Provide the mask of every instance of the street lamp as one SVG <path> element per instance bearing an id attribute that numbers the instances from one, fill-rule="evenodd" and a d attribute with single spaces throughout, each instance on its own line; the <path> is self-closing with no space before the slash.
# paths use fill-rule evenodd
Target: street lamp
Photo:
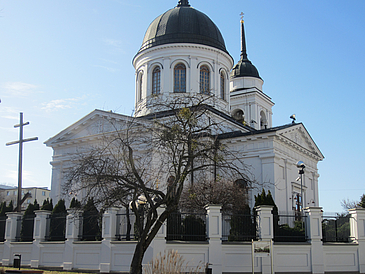
<path id="1" fill-rule="evenodd" d="M 301 207 L 301 211 L 303 208 L 303 178 L 304 170 L 305 166 L 303 161 L 298 161 L 297 164 L 297 168 L 299 169 L 298 172 L 300 176 L 301 186 L 301 201 L 300 203 Z"/>

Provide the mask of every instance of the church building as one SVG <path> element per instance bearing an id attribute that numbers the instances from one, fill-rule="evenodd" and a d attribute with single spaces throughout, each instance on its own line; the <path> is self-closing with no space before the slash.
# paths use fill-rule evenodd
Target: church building
<path id="1" fill-rule="evenodd" d="M 227 125 L 225 133 L 219 136 L 220 140 L 233 149 L 239 148 L 241 158 L 249 168 L 255 182 L 271 192 L 279 211 L 292 213 L 308 206 L 319 206 L 318 180 L 319 176 L 317 165 L 324 157 L 303 124 L 295 122 L 295 116 L 292 123 L 274 126 L 272 120 L 274 102 L 263 90 L 263 81 L 258 70 L 248 58 L 243 20 L 241 23 L 241 52 L 239 61 L 235 63 L 233 58 L 226 48 L 224 39 L 219 29 L 208 16 L 192 7 L 188 0 L 180 0 L 176 6 L 156 18 L 148 27 L 141 46 L 132 61 L 135 71 L 135 118 L 149 120 L 152 116 L 157 117 L 160 109 L 156 108 L 159 101 L 174 100 L 195 95 L 206 96 L 213 99 L 207 100 L 209 111 Z M 88 145 L 97 142 L 102 131 L 101 118 L 113 119 L 121 124 L 133 118 L 125 115 L 96 109 L 46 141 L 45 144 L 53 149 L 51 195 L 54 203 L 65 197 L 62 190 L 64 170 L 69 167 L 73 156 Z M 254 204 L 254 197 L 263 189 L 253 188 L 248 190 L 248 201 L 252 208 Z M 300 161 L 304 163 L 305 168 L 297 165 Z M 298 174 L 302 169 L 304 174 Z"/>

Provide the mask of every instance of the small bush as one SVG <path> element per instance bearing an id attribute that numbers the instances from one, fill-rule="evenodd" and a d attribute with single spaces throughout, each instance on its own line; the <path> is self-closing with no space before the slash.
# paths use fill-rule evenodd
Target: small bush
<path id="1" fill-rule="evenodd" d="M 166 254 L 166 250 L 162 256 L 161 252 L 158 257 L 153 260 L 146 266 L 144 268 L 146 274 L 168 274 L 187 273 L 194 274 L 203 272 L 203 264 L 200 262 L 197 267 L 189 267 L 189 265 L 178 252 L 173 250 L 169 250 Z"/>

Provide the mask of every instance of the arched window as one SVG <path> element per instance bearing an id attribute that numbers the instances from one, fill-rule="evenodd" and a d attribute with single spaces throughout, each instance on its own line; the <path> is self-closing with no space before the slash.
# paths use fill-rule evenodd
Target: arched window
<path id="1" fill-rule="evenodd" d="M 266 129 L 268 124 L 267 121 L 266 116 L 264 112 L 265 111 L 261 111 L 260 114 L 260 129 Z"/>
<path id="2" fill-rule="evenodd" d="M 153 71 L 152 74 L 152 94 L 155 95 L 159 94 L 160 92 L 161 72 L 160 67 L 156 66 Z"/>
<path id="3" fill-rule="evenodd" d="M 175 93 L 186 92 L 186 68 L 184 64 L 180 63 L 174 67 L 174 91 Z"/>
<path id="4" fill-rule="evenodd" d="M 138 100 L 142 100 L 142 90 L 143 78 L 143 74 L 141 73 L 139 73 L 138 86 Z"/>
<path id="5" fill-rule="evenodd" d="M 209 94 L 210 92 L 210 84 L 209 86 L 210 80 L 210 75 L 209 70 L 207 66 L 201 66 L 200 71 L 200 93 L 205 94 Z"/>
<path id="6" fill-rule="evenodd" d="M 225 100 L 225 76 L 223 70 L 220 75 L 220 98 L 224 100 Z"/>

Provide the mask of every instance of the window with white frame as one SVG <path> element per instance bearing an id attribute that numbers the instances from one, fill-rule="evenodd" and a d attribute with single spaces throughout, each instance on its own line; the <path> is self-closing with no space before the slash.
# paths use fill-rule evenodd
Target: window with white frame
<path id="1" fill-rule="evenodd" d="M 153 71 L 152 74 L 152 94 L 155 95 L 159 94 L 160 92 L 161 73 L 160 67 L 158 66 L 156 66 Z"/>
<path id="2" fill-rule="evenodd" d="M 203 65 L 200 69 L 200 93 L 205 94 L 209 94 L 210 92 L 210 74 L 209 70 L 207 66 Z"/>
<path id="3" fill-rule="evenodd" d="M 184 64 L 180 63 L 174 67 L 174 92 L 177 93 L 182 93 L 186 92 L 186 68 Z"/>

